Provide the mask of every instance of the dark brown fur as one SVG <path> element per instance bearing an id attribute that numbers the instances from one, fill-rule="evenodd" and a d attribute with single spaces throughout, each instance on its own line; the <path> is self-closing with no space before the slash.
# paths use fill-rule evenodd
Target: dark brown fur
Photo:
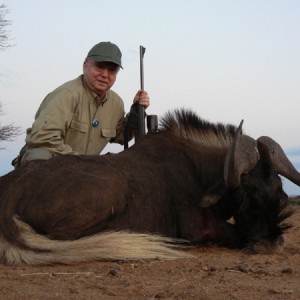
<path id="1" fill-rule="evenodd" d="M 242 176 L 242 184 L 238 189 L 232 190 L 227 188 L 223 178 L 224 162 L 227 151 L 234 137 L 236 128 L 232 125 L 212 124 L 201 119 L 190 111 L 178 110 L 173 113 L 169 113 L 162 119 L 160 131 L 146 136 L 138 143 L 121 153 L 103 156 L 59 156 L 47 161 L 33 161 L 0 178 L 0 240 L 1 260 L 5 263 L 42 263 L 78 261 L 80 257 L 67 259 L 61 254 L 61 258 L 40 258 L 24 257 L 23 252 L 16 258 L 8 259 L 9 248 L 20 249 L 32 253 L 49 253 L 57 250 L 57 244 L 47 249 L 47 240 L 69 241 L 80 241 L 82 237 L 100 236 L 104 232 L 126 231 L 144 233 L 149 233 L 188 241 L 193 244 L 201 244 L 211 242 L 230 247 L 250 247 L 262 240 L 276 242 L 286 227 L 280 225 L 289 215 L 284 213 L 287 196 L 282 189 L 281 181 L 266 154 L 252 171 Z M 42 240 L 47 237 L 44 248 L 34 244 L 37 232 Z M 114 255 L 110 249 L 111 257 L 103 255 L 103 258 L 126 259 L 126 252 L 119 256 Z M 101 259 L 101 256 L 83 256 L 83 248 L 82 260 Z M 203 208 L 204 199 L 213 200 L 210 207 Z M 237 222 L 234 226 L 226 221 L 233 216 Z M 106 247 L 118 247 L 117 243 Z M 17 221 L 14 216 L 18 216 L 22 222 Z"/>

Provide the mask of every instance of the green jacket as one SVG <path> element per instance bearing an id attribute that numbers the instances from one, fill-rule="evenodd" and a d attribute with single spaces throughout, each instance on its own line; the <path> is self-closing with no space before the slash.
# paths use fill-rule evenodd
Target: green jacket
<path id="1" fill-rule="evenodd" d="M 46 159 L 59 154 L 74 154 L 97 155 L 101 152 L 108 142 L 123 144 L 124 140 L 125 113 L 123 100 L 112 90 L 108 90 L 106 98 L 98 107 L 95 100 L 97 95 L 90 91 L 83 81 L 83 74 L 77 78 L 62 85 L 46 96 L 36 113 L 35 120 L 31 128 L 27 129 L 26 144 L 21 151 L 19 158 L 19 164 L 31 159 Z M 93 126 L 93 121 L 97 124 Z M 132 132 L 129 137 L 132 138 Z"/>

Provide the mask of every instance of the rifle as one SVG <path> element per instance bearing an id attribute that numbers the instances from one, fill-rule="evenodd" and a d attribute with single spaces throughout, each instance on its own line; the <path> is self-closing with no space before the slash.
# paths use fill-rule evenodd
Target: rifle
<path id="1" fill-rule="evenodd" d="M 135 142 L 139 142 L 138 141 L 143 135 L 145 135 L 145 110 L 143 106 L 137 102 L 136 107 L 136 116 L 135 120 L 134 129 Z M 144 69 L 143 60 L 146 49 L 142 46 L 139 47 L 140 53 L 140 88 L 143 92 L 144 88 Z"/>
<path id="2" fill-rule="evenodd" d="M 124 149 L 128 149 L 128 132 L 130 124 L 133 123 L 135 142 L 137 142 L 141 137 L 145 135 L 145 110 L 143 106 L 138 103 L 137 103 L 133 106 L 135 106 L 135 113 L 132 121 L 132 116 L 131 116 L 126 125 L 124 135 Z M 140 45 L 140 89 L 144 91 L 144 73 L 143 58 L 146 50 L 147 49 Z M 152 132 L 157 132 L 158 123 L 157 116 L 158 115 L 150 115 L 148 116 L 147 117 L 147 128 L 149 133 Z"/>

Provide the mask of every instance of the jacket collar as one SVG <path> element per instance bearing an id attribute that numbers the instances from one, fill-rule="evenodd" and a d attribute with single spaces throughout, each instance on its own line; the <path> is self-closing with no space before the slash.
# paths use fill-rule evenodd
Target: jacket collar
<path id="1" fill-rule="evenodd" d="M 83 75 L 81 75 L 82 77 L 82 82 L 85 88 L 91 96 L 90 99 L 90 103 L 92 103 L 96 105 L 97 106 L 102 105 L 108 100 L 109 96 L 109 90 L 106 94 L 105 98 L 100 102 L 99 97 L 96 93 L 91 90 L 86 84 L 83 78 Z"/>

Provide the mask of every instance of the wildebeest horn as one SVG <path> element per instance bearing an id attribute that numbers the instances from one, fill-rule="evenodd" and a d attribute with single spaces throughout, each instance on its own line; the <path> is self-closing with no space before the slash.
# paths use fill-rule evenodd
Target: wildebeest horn
<path id="1" fill-rule="evenodd" d="M 300 186 L 300 174 L 295 168 L 287 157 L 283 150 L 279 144 L 269 137 L 265 136 L 263 136 L 257 139 L 257 144 L 261 144 L 267 147 L 270 157 L 272 163 L 277 173 L 283 176 L 291 181 L 297 185 Z"/>
<path id="2" fill-rule="evenodd" d="M 240 178 L 241 174 L 247 172 L 256 166 L 260 156 L 257 147 L 257 142 L 250 137 L 242 134 L 242 130 L 243 120 L 242 120 L 236 132 L 234 140 L 229 148 L 225 159 L 224 168 L 224 175 L 225 183 L 228 187 L 233 188 L 237 188 L 240 184 Z"/>

